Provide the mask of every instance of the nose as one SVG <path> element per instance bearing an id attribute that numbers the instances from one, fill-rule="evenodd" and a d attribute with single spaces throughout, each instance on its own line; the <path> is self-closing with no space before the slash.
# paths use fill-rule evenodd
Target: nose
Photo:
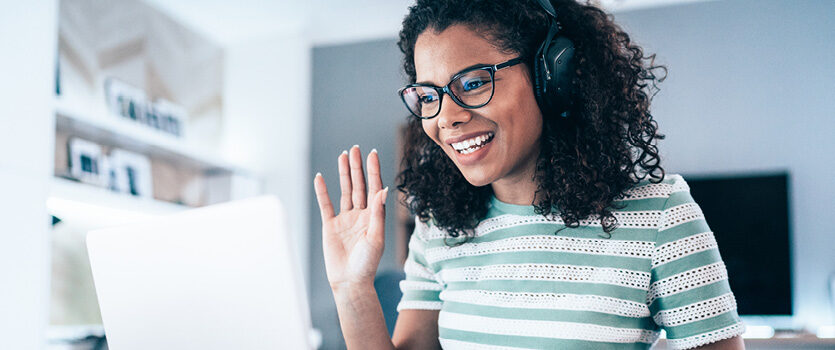
<path id="1" fill-rule="evenodd" d="M 468 122 L 472 117 L 471 111 L 456 104 L 449 95 L 443 97 L 449 99 L 441 104 L 441 109 L 437 117 L 438 127 L 442 129 L 449 129 L 458 126 L 459 124 Z"/>

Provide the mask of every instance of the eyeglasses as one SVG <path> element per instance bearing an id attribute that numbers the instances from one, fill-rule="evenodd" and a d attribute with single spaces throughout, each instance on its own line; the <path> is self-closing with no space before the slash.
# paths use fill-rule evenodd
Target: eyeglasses
<path id="1" fill-rule="evenodd" d="M 415 116 L 422 119 L 430 119 L 436 117 L 441 110 L 442 94 L 447 93 L 456 104 L 464 108 L 473 109 L 482 107 L 491 101 L 495 90 L 494 81 L 495 71 L 515 65 L 523 62 L 522 57 L 518 57 L 495 65 L 476 66 L 457 73 L 445 87 L 439 87 L 428 84 L 411 84 L 401 88 L 398 92 L 407 109 Z"/>

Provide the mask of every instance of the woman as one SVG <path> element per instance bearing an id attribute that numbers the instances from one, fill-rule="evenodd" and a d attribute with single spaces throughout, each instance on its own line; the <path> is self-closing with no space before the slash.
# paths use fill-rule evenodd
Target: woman
<path id="1" fill-rule="evenodd" d="M 399 92 L 412 115 L 399 187 L 418 220 L 410 241 L 400 311 L 393 337 L 389 338 L 372 282 L 383 250 L 385 200 L 389 188 L 383 188 L 376 150 L 368 154 L 368 190 L 358 146 L 338 157 L 341 192 L 340 213 L 336 216 L 320 173 L 314 183 L 323 221 L 323 239 L 327 276 L 333 290 L 345 340 L 350 349 L 601 348 L 649 348 L 664 328 L 670 348 L 744 348 L 739 336 L 743 331 L 716 243 L 684 180 L 678 175 L 665 176 L 654 141 L 663 138 L 649 112 L 650 88 L 658 81 L 641 50 L 602 10 L 570 0 L 554 1 L 557 23 L 544 5 L 535 1 L 465 0 L 418 0 L 405 18 L 399 44 L 405 55 L 404 68 L 412 83 Z M 538 100 L 533 71 L 539 47 L 553 28 L 574 44 L 569 103 L 556 104 L 553 93 Z"/>

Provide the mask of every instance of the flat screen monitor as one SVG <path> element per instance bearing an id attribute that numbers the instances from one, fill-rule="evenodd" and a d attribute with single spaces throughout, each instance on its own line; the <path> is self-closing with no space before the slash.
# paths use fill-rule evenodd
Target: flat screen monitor
<path id="1" fill-rule="evenodd" d="M 738 314 L 743 315 L 792 315 L 791 239 L 789 220 L 789 173 L 720 176 L 683 176 L 689 185 L 692 196 L 703 212 L 706 220 L 715 235 L 721 255 L 728 269 L 730 287 L 734 293 L 738 304 Z"/>

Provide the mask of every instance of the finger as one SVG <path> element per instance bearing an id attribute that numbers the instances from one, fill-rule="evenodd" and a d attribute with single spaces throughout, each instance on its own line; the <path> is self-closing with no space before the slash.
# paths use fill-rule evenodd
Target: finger
<path id="1" fill-rule="evenodd" d="M 315 192 L 321 215 L 322 221 L 332 218 L 334 215 L 334 210 L 328 194 L 327 187 L 321 173 L 317 173 L 314 179 L 314 186 Z"/>
<path id="2" fill-rule="evenodd" d="M 349 150 L 350 167 L 350 171 L 352 186 L 352 195 L 353 205 L 355 208 L 364 209 L 366 206 L 366 188 L 361 155 L 359 147 L 355 145 Z"/>
<path id="3" fill-rule="evenodd" d="M 382 190 L 377 192 L 373 198 L 371 205 L 372 212 L 368 230 L 367 233 L 367 239 L 372 242 L 374 242 L 380 246 L 384 245 L 385 236 L 384 232 L 385 228 L 385 203 L 388 191 L 388 187 Z"/>
<path id="4" fill-rule="evenodd" d="M 367 158 L 368 180 L 368 202 L 371 203 L 373 198 L 382 188 L 382 183 L 380 171 L 379 157 L 375 148 L 369 154 Z"/>
<path id="5" fill-rule="evenodd" d="M 341 190 L 340 207 L 340 212 L 351 210 L 352 208 L 351 191 L 352 193 L 351 177 L 349 169 L 348 151 L 344 151 L 338 158 L 338 164 L 340 183 Z"/>

